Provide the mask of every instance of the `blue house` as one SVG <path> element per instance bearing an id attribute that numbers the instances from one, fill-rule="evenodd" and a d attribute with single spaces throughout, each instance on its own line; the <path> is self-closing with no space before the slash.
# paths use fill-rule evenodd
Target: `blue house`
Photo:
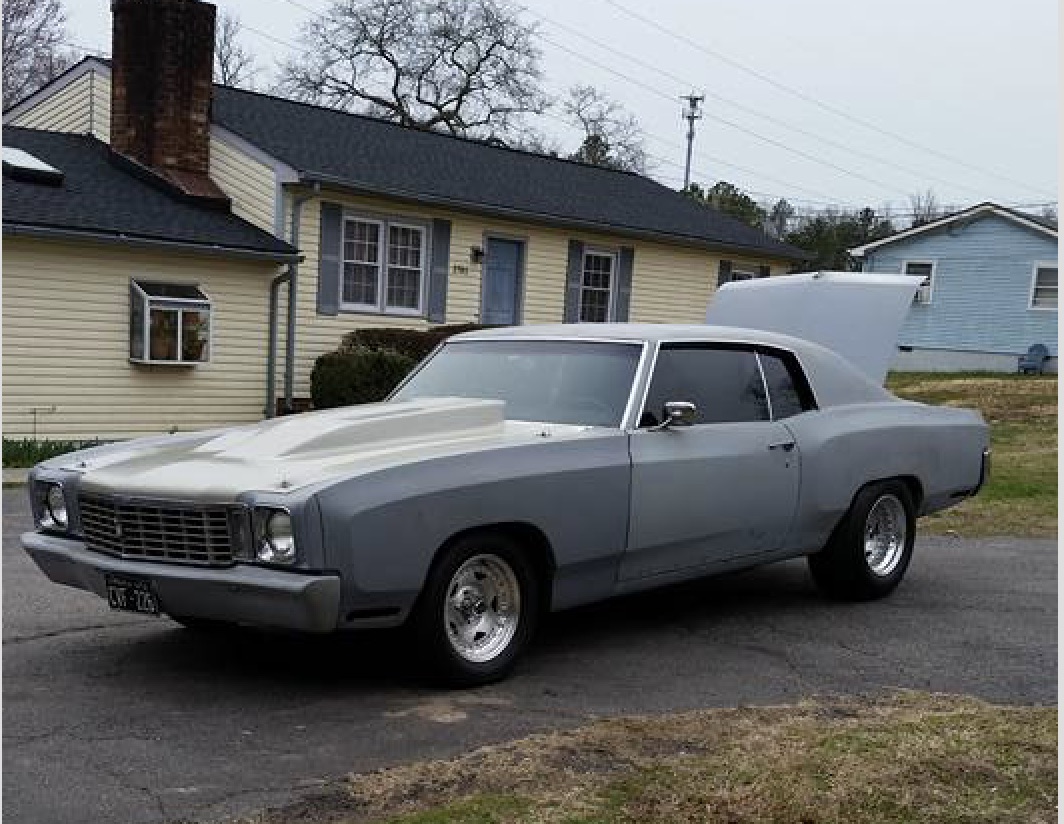
<path id="1" fill-rule="evenodd" d="M 907 371 L 1016 371 L 1018 357 L 1034 344 L 1044 344 L 1052 356 L 1047 367 L 1056 372 L 1058 287 L 1057 228 L 1053 223 L 991 203 L 984 203 L 849 251 L 862 262 L 862 272 L 903 273 L 922 279 L 922 285 L 899 335 L 899 351 L 892 368 Z"/>

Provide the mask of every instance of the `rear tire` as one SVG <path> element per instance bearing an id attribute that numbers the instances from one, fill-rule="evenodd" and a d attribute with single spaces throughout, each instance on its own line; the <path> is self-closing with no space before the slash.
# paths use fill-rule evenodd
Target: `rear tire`
<path id="1" fill-rule="evenodd" d="M 819 589 L 830 598 L 852 601 L 874 600 L 890 594 L 902 580 L 911 559 L 915 538 L 916 515 L 911 494 L 905 484 L 899 481 L 885 481 L 871 484 L 860 490 L 854 500 L 849 511 L 832 535 L 824 549 L 808 558 L 809 568 Z"/>
<path id="2" fill-rule="evenodd" d="M 433 565 L 415 610 L 411 627 L 419 649 L 425 653 L 431 677 L 450 686 L 467 687 L 490 683 L 506 677 L 534 633 L 540 605 L 540 582 L 523 548 L 509 536 L 496 532 L 484 532 L 464 537 L 445 550 Z"/>

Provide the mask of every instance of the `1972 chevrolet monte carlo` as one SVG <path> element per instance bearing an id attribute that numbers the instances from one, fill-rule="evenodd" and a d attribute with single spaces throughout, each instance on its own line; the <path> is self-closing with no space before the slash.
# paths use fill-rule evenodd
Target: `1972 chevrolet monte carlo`
<path id="1" fill-rule="evenodd" d="M 506 673 L 529 640 L 541 613 L 716 572 L 806 555 L 816 584 L 832 598 L 869 599 L 888 595 L 904 576 L 913 550 L 916 518 L 976 494 L 987 473 L 988 431 L 978 412 L 901 401 L 829 349 L 794 337 L 727 327 L 646 325 L 561 325 L 487 330 L 454 337 L 432 354 L 384 403 L 310 413 L 227 430 L 150 438 L 85 450 L 45 462 L 31 472 L 30 491 L 36 530 L 23 536 L 24 547 L 51 580 L 97 593 L 117 609 L 166 614 L 187 626 L 245 624 L 320 632 L 407 623 L 436 672 L 457 685 L 487 682 Z"/>

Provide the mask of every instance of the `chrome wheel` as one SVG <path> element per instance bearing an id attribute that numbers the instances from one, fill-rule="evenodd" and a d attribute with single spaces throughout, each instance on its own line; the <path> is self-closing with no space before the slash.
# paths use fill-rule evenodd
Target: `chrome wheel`
<path id="1" fill-rule="evenodd" d="M 447 638 L 454 651 L 467 662 L 480 663 L 491 661 L 505 650 L 516 634 L 521 614 L 521 592 L 517 577 L 509 563 L 494 554 L 478 554 L 468 559 L 456 570 L 447 587 L 443 617 Z"/>
<path id="2" fill-rule="evenodd" d="M 864 525 L 864 549 L 865 559 L 869 569 L 874 575 L 885 577 L 894 572 L 905 553 L 907 538 L 907 515 L 903 503 L 894 494 L 884 494 L 878 498 L 870 509 Z"/>

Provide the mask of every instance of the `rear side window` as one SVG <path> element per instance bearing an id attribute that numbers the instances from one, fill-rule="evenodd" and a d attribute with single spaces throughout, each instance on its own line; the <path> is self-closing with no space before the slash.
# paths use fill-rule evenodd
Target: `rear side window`
<path id="1" fill-rule="evenodd" d="M 760 357 L 765 379 L 770 396 L 773 419 L 778 420 L 790 417 L 815 408 L 811 393 L 796 361 L 791 358 L 785 359 L 779 355 L 761 352 Z"/>
<path id="2" fill-rule="evenodd" d="M 672 401 L 692 401 L 697 407 L 696 424 L 769 420 L 768 403 L 756 356 L 753 351 L 734 348 L 716 348 L 686 345 L 665 345 L 659 352 L 640 423 L 643 427 L 656 425 L 661 422 L 665 403 Z"/>

